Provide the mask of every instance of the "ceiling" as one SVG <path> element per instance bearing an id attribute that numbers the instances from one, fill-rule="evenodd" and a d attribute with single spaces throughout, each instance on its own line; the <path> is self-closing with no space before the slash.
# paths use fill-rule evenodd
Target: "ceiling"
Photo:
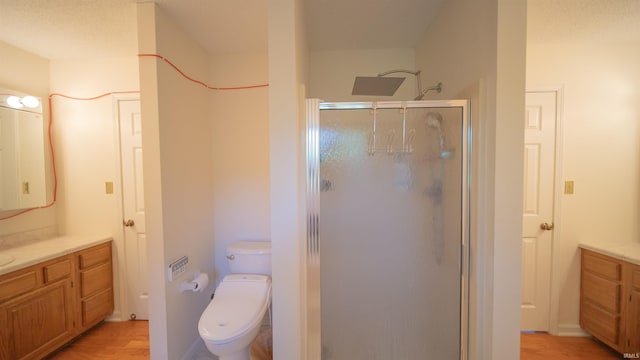
<path id="1" fill-rule="evenodd" d="M 101 56 L 117 56 L 137 53 L 136 2 L 145 0 L 0 0 L 0 40 L 50 59 L 71 59 Z M 307 0 L 304 2 L 309 46 L 314 50 L 372 48 L 393 48 L 414 47 L 444 0 Z M 206 49 L 212 54 L 224 53 L 267 51 L 267 26 L 268 0 L 154 0 L 160 8 Z"/>
<path id="2" fill-rule="evenodd" d="M 0 40 L 46 58 L 53 59 L 84 58 L 137 53 L 136 9 L 133 0 L 0 0 Z"/>
<path id="3" fill-rule="evenodd" d="M 136 2 L 153 1 L 211 54 L 267 51 L 268 0 L 0 0 L 0 40 L 50 59 L 66 59 L 137 54 Z M 445 0 L 302 0 L 305 7 L 305 19 L 309 46 L 313 50 L 396 48 L 414 48 Z M 640 0 L 528 0 L 528 40 L 530 44 L 553 42 L 607 39 L 640 41 Z"/>

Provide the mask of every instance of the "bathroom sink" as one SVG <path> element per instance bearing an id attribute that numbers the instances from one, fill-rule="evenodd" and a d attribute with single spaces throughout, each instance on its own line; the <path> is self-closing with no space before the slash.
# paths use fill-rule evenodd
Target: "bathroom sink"
<path id="1" fill-rule="evenodd" d="M 15 260 L 15 259 L 13 256 L 4 254 L 0 254 L 0 266 L 3 266 L 9 264 Z"/>

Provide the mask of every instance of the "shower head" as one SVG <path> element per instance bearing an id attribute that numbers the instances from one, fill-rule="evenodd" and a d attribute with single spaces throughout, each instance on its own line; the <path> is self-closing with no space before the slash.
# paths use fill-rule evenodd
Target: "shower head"
<path id="1" fill-rule="evenodd" d="M 358 76 L 355 80 L 352 91 L 352 95 L 362 95 L 385 96 L 393 96 L 405 79 L 404 77 L 384 77 L 380 76 L 372 77 L 366 77 Z"/>
<path id="2" fill-rule="evenodd" d="M 414 75 L 416 79 L 418 94 L 413 100 L 422 100 L 425 94 L 430 91 L 435 91 L 439 93 L 442 91 L 442 84 L 441 82 L 436 85 L 423 90 L 422 88 L 420 76 L 421 72 L 420 70 L 415 71 L 399 69 L 384 72 L 377 75 L 377 77 L 366 77 L 358 76 L 356 77 L 352 91 L 352 95 L 393 96 L 405 78 L 403 77 L 385 77 L 388 75 L 398 73 L 404 73 Z"/>
<path id="3" fill-rule="evenodd" d="M 393 96 L 405 79 L 404 77 L 385 77 L 388 75 L 398 73 L 404 73 L 414 75 L 418 80 L 418 84 L 420 84 L 420 77 L 419 79 L 420 70 L 414 71 L 400 69 L 396 70 L 392 70 L 381 73 L 374 77 L 364 77 L 358 76 L 355 80 L 352 92 L 352 95 L 363 95 L 386 96 Z"/>

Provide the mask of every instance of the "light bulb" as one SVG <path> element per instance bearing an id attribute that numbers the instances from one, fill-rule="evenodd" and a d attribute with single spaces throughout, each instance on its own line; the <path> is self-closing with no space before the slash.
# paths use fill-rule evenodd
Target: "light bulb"
<path id="1" fill-rule="evenodd" d="M 26 96 L 22 98 L 20 102 L 25 106 L 29 108 L 35 108 L 39 106 L 40 104 L 40 102 L 36 97 L 32 96 Z"/>
<path id="2" fill-rule="evenodd" d="M 13 108 L 18 109 L 22 108 L 23 106 L 19 97 L 15 96 L 8 96 L 6 100 L 7 105 Z"/>

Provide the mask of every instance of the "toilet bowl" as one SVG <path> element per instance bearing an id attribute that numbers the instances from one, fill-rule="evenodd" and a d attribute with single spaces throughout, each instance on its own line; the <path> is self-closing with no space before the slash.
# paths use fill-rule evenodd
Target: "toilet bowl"
<path id="1" fill-rule="evenodd" d="M 225 277 L 216 289 L 214 297 L 201 316 L 198 326 L 199 333 L 209 351 L 223 360 L 249 360 L 249 346 L 258 333 L 264 316 L 270 304 L 271 294 L 271 281 L 269 276 L 253 274 L 232 274 Z"/>
<path id="2" fill-rule="evenodd" d="M 267 241 L 238 241 L 230 244 L 227 248 L 227 257 L 231 274 L 225 276 L 216 289 L 212 300 L 208 305 L 201 316 L 198 325 L 198 331 L 208 350 L 213 354 L 218 356 L 220 360 L 250 360 L 249 351 L 251 342 L 257 337 L 264 317 L 271 303 L 271 243 Z"/>

